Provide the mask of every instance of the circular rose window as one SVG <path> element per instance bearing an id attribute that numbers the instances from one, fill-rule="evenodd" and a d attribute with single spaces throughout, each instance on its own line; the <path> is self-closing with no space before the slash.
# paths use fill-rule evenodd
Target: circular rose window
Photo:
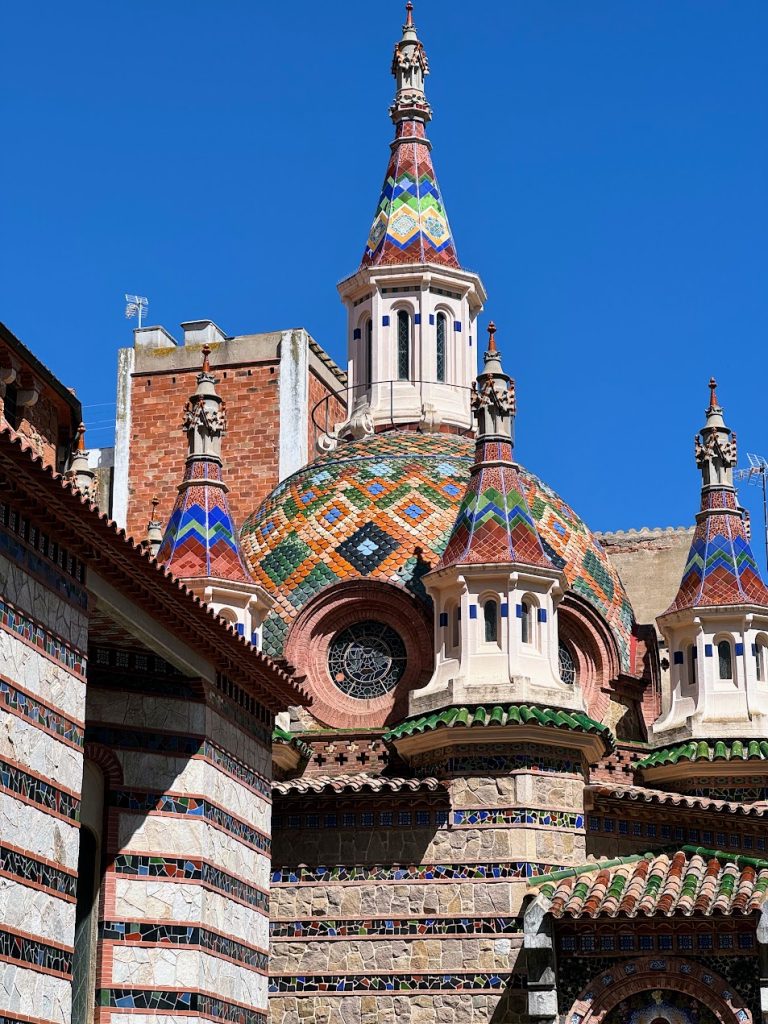
<path id="1" fill-rule="evenodd" d="M 332 681 L 342 692 L 355 699 L 366 700 L 380 697 L 392 691 L 402 677 L 406 667 L 406 651 L 404 643 L 396 631 L 384 623 L 366 619 L 344 629 L 335 636 L 328 647 L 328 668 Z"/>

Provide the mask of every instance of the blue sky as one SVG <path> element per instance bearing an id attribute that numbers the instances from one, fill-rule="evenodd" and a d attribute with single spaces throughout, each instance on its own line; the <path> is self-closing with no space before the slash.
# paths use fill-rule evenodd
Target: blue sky
<path id="1" fill-rule="evenodd" d="M 703 421 L 708 377 L 714 373 L 742 451 L 768 452 L 764 400 L 768 314 L 766 271 L 768 135 L 766 128 L 768 5 L 762 0 L 717 0 L 490 0 L 479 6 L 451 0 L 416 0 L 415 19 L 431 62 L 434 160 L 462 262 L 484 278 L 507 369 L 518 379 L 518 457 L 562 493 L 595 530 L 690 523 L 699 500 L 691 437 Z M 7 4 L 1 46 L 4 153 L 0 168 L 0 317 L 80 396 L 87 408 L 90 444 L 109 442 L 117 348 L 131 343 L 131 324 L 122 316 L 124 291 L 150 296 L 151 320 L 176 333 L 182 320 L 208 317 L 232 334 L 304 325 L 335 358 L 343 361 L 344 315 L 334 285 L 359 263 L 388 157 L 391 50 L 404 18 L 400 0 L 335 5 L 299 0 L 183 0 L 59 3 Z"/>

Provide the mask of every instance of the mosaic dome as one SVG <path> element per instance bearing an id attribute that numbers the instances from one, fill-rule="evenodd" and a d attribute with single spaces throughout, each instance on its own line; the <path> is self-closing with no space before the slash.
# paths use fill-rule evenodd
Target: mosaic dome
<path id="1" fill-rule="evenodd" d="M 263 648 L 271 656 L 281 656 L 289 626 L 301 608 L 322 589 L 331 584 L 361 577 L 399 584 L 424 601 L 428 600 L 421 577 L 436 565 L 446 545 L 462 499 L 474 456 L 474 440 L 454 435 L 390 432 L 342 444 L 281 483 L 243 525 L 241 532 L 242 549 L 252 575 L 278 602 L 264 623 Z M 633 615 L 624 587 L 598 541 L 568 505 L 537 477 L 522 468 L 519 475 L 546 552 L 554 564 L 564 570 L 570 589 L 588 600 L 605 619 L 616 638 L 624 670 L 628 668 Z"/>

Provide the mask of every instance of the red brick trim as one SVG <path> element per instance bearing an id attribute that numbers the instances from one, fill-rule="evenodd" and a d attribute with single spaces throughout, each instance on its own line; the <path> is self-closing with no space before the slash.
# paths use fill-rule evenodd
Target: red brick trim
<path id="1" fill-rule="evenodd" d="M 101 771 L 104 777 L 106 790 L 123 786 L 123 773 L 121 764 L 112 750 L 100 743 L 90 742 L 85 742 L 84 751 L 85 759 L 95 764 Z"/>
<path id="2" fill-rule="evenodd" d="M 323 724 L 337 728 L 380 727 L 406 717 L 409 691 L 425 685 L 431 674 L 434 660 L 431 621 L 423 607 L 405 589 L 393 584 L 360 578 L 327 587 L 304 607 L 291 627 L 285 647 L 285 655 L 290 663 L 302 665 L 307 675 L 306 685 L 313 697 L 312 714 Z M 398 632 L 407 647 L 407 665 L 403 677 L 393 692 L 370 701 L 363 701 L 347 696 L 332 683 L 327 670 L 328 647 L 333 637 L 343 628 L 367 619 L 375 619 L 386 623 Z"/>
<path id="3" fill-rule="evenodd" d="M 608 626 L 590 604 L 569 592 L 558 609 L 559 638 L 568 643 L 577 665 L 578 683 L 585 700 L 587 713 L 598 721 L 602 721 L 610 701 L 610 687 L 620 674 L 620 661 L 615 640 Z"/>
<path id="4" fill-rule="evenodd" d="M 566 1017 L 569 1024 L 600 1024 L 610 1012 L 625 999 L 640 992 L 666 989 L 692 996 L 710 1010 L 721 1024 L 753 1024 L 753 1017 L 743 1000 L 728 982 L 709 968 L 681 958 L 662 956 L 646 957 L 630 961 L 617 960 L 615 964 L 596 975 L 574 1003 Z"/>

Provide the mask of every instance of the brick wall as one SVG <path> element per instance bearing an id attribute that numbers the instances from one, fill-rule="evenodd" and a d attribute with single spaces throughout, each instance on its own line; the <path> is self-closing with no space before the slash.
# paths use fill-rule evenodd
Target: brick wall
<path id="1" fill-rule="evenodd" d="M 328 386 L 313 373 L 310 373 L 309 380 L 308 450 L 310 459 L 314 457 L 317 437 L 327 429 L 331 429 L 337 424 L 343 422 L 346 418 L 346 409 L 343 403 L 334 397 L 330 398 L 327 403 L 317 409 L 316 415 L 317 427 L 313 421 L 312 414 L 314 407 L 333 392 Z M 341 385 L 337 384 L 336 392 L 340 389 Z"/>
<path id="2" fill-rule="evenodd" d="M 153 494 L 160 498 L 159 517 L 164 523 L 169 518 L 182 476 L 187 452 L 186 436 L 181 427 L 184 406 L 195 388 L 198 366 L 191 369 L 135 375 L 132 381 L 128 533 L 137 536 L 144 536 Z M 276 484 L 278 476 L 279 425 L 278 361 L 244 367 L 214 368 L 218 390 L 226 403 L 228 428 L 222 446 L 231 510 L 238 526 Z"/>

